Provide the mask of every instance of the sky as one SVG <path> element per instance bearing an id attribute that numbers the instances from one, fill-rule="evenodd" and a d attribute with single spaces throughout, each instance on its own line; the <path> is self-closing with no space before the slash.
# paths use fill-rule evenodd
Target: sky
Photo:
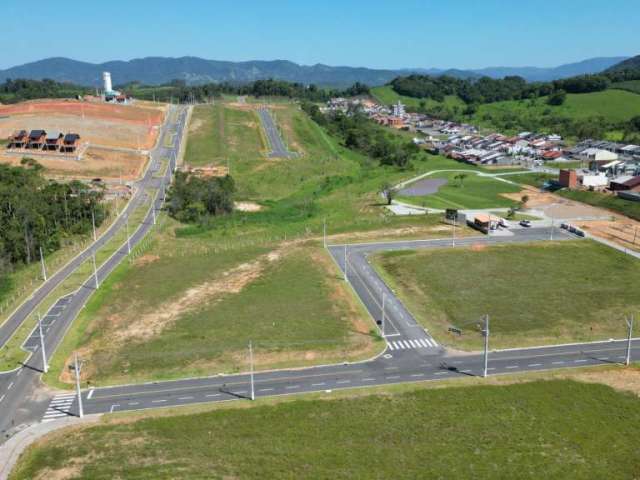
<path id="1" fill-rule="evenodd" d="M 640 54 L 640 0 L 271 0 L 154 0 L 116 0 L 102 1 L 70 0 L 60 3 L 32 0 L 27 8 L 24 1 L 2 0 L 3 25 L 0 29 L 0 42 L 3 46 L 0 69 L 50 57 L 66 57 L 95 63 L 153 56 L 196 56 L 209 59 L 234 61 L 284 59 L 307 65 L 318 63 L 379 68 L 480 68 L 490 66 L 553 66 L 598 56 L 630 56 Z M 42 12 L 34 19 L 33 10 Z"/>

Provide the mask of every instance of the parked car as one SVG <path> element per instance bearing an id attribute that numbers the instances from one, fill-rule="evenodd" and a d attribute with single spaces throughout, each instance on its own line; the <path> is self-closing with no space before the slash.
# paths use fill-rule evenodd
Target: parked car
<path id="1" fill-rule="evenodd" d="M 526 220 L 522 220 L 518 223 L 523 227 L 531 227 L 531 222 L 532 221 L 524 219 Z"/>

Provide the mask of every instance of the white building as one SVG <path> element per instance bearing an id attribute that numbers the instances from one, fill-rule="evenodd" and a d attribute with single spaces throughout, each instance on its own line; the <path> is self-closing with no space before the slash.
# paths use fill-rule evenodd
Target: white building
<path id="1" fill-rule="evenodd" d="M 602 188 L 608 186 L 609 182 L 609 179 L 605 173 L 601 172 L 596 174 L 584 174 L 581 179 L 581 182 L 584 187 Z"/>
<path id="2" fill-rule="evenodd" d="M 405 107 L 399 100 L 397 103 L 393 105 L 393 115 L 397 117 L 401 117 L 405 115 Z"/>
<path id="3" fill-rule="evenodd" d="M 613 161 L 618 159 L 618 155 L 616 153 L 601 149 L 595 148 L 589 148 L 579 153 L 578 157 L 580 160 L 587 161 Z"/>

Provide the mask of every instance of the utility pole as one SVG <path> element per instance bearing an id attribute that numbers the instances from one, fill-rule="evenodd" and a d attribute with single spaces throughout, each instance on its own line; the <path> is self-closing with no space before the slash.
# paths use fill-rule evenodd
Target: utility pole
<path id="1" fill-rule="evenodd" d="M 39 248 L 41 264 L 42 275 L 43 277 L 43 281 L 47 282 L 47 276 L 45 263 L 43 254 L 43 250 L 41 246 Z"/>
<path id="2" fill-rule="evenodd" d="M 551 218 L 551 222 L 550 237 L 551 242 L 553 239 L 554 221 L 554 219 L 552 216 Z"/>
<path id="3" fill-rule="evenodd" d="M 95 287 L 96 291 L 99 287 L 99 283 L 98 279 L 96 261 L 96 256 L 94 251 L 92 257 L 92 258 L 94 274 Z"/>
<path id="4" fill-rule="evenodd" d="M 345 244 L 344 249 L 344 280 L 348 282 L 348 262 L 347 251 L 347 247 Z"/>
<path id="5" fill-rule="evenodd" d="M 627 319 L 628 333 L 627 347 L 625 365 L 628 366 L 630 365 L 631 355 L 631 348 L 632 332 L 633 328 L 634 318 L 633 316 L 630 316 L 628 320 Z"/>
<path id="6" fill-rule="evenodd" d="M 45 345 L 44 340 L 40 313 L 39 312 L 37 313 L 38 323 L 39 334 L 40 340 L 40 344 L 42 356 L 43 368 L 43 372 L 46 373 L 48 372 L 48 366 L 46 354 L 45 349 Z"/>
<path id="7" fill-rule="evenodd" d="M 490 332 L 489 327 L 489 316 L 487 313 L 484 317 L 485 325 L 483 332 L 484 338 L 484 362 L 483 377 L 487 378 L 488 364 L 489 337 Z"/>
<path id="8" fill-rule="evenodd" d="M 82 401 L 80 386 L 80 371 L 81 367 L 78 361 L 78 356 L 77 351 L 74 355 L 74 364 L 73 368 L 75 373 L 76 386 L 76 390 L 78 403 L 78 414 L 79 418 L 83 418 L 84 415 Z"/>
<path id="9" fill-rule="evenodd" d="M 250 340 L 249 345 L 250 367 L 250 373 L 251 395 L 251 401 L 255 400 L 254 376 L 253 352 L 252 345 L 252 343 Z"/>
<path id="10" fill-rule="evenodd" d="M 93 237 L 94 243 L 97 239 L 96 230 L 95 220 L 95 216 L 93 208 L 91 212 L 92 220 L 93 233 Z"/>
<path id="11" fill-rule="evenodd" d="M 125 219 L 125 225 L 127 241 L 127 248 L 128 254 L 131 254 L 130 238 L 129 233 L 129 225 L 128 220 L 129 216 L 127 215 Z"/>
<path id="12" fill-rule="evenodd" d="M 151 209 L 152 213 L 153 225 L 156 225 L 156 218 L 155 207 L 155 203 L 152 203 L 152 207 Z"/>

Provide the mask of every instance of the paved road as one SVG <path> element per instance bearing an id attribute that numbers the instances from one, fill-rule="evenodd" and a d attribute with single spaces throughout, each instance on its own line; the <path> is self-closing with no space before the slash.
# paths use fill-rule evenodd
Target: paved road
<path id="1" fill-rule="evenodd" d="M 347 261 L 347 275 L 350 283 L 368 311 L 384 330 L 386 348 L 382 354 L 369 361 L 307 368 L 255 373 L 254 379 L 254 395 L 258 397 L 337 390 L 336 389 L 455 378 L 462 376 L 478 376 L 483 374 L 484 359 L 482 354 L 459 354 L 449 351 L 418 324 L 411 314 L 382 281 L 367 260 L 372 252 L 395 250 L 452 247 L 452 241 L 447 239 L 351 245 L 333 245 L 328 248 L 341 270 L 345 272 L 345 250 Z M 211 377 L 91 389 L 82 393 L 85 413 L 100 413 L 184 405 L 197 403 L 241 400 L 251 398 L 250 374 L 220 375 Z M 623 362 L 626 351 L 626 342 L 621 340 L 592 343 L 490 352 L 488 373 L 492 375 Z M 456 240 L 456 248 L 481 243 L 493 244 L 547 240 L 550 236 L 548 228 L 515 230 L 511 236 L 474 237 Z M 52 399 L 43 419 L 49 421 L 78 413 L 78 402 L 72 394 L 66 393 Z M 634 340 L 633 359 L 640 360 L 640 340 Z M 576 238 L 557 231 L 556 239 Z M 386 297 L 384 320 L 382 314 L 382 294 Z"/>
<path id="2" fill-rule="evenodd" d="M 180 108 L 176 123 L 171 123 L 172 114 L 168 114 L 157 147 L 151 154 L 150 167 L 136 186 L 136 191 L 126 211 L 101 238 L 63 269 L 64 274 L 54 276 L 37 292 L 33 301 L 29 302 L 4 325 L 2 343 L 14 332 L 35 307 L 37 298 L 42 298 L 51 291 L 65 278 L 122 228 L 125 228 L 126 216 L 147 199 L 146 188 L 157 188 L 158 192 L 153 200 L 154 209 L 159 210 L 164 200 L 162 185 L 170 185 L 188 110 Z M 11 372 L 0 374 L 0 432 L 3 440 L 28 424 L 40 419 L 50 403 L 51 395 L 41 388 L 40 376 L 43 363 L 40 348 L 40 339 L 37 329 L 32 332 L 23 347 L 33 353 L 24 365 Z M 62 340 L 70 325 L 95 289 L 94 277 L 90 277 L 75 292 L 58 300 L 43 317 L 43 323 L 45 350 L 48 358 L 52 357 L 55 350 Z M 97 275 L 99 282 L 103 281 L 128 254 L 126 242 L 98 269 Z M 139 226 L 130 225 L 130 246 L 135 246 L 153 226 L 153 215 L 150 210 Z M 163 158 L 170 158 L 170 165 L 162 179 L 153 176 L 159 170 Z M 164 137 L 169 131 L 176 132 L 173 147 L 167 148 L 164 143 Z"/>
<path id="3" fill-rule="evenodd" d="M 268 109 L 262 107 L 258 112 L 261 122 L 271 149 L 268 157 L 277 158 L 290 158 L 296 155 L 288 151 L 279 132 L 275 122 L 272 117 Z"/>

